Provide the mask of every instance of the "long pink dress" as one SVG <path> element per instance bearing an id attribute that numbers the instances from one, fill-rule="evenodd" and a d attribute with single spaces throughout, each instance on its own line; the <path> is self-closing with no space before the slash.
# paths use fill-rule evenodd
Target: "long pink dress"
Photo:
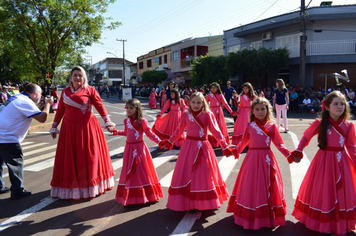
<path id="1" fill-rule="evenodd" d="M 149 98 L 149 105 L 148 103 L 149 108 L 157 108 L 157 99 L 156 101 L 157 94 L 155 92 L 151 92 Z"/>
<path id="2" fill-rule="evenodd" d="M 348 121 L 343 121 L 339 126 L 347 137 L 343 137 L 333 126 L 327 131 L 327 149 L 323 150 L 319 149 L 315 155 L 311 163 L 300 187 L 292 215 L 308 228 L 318 232 L 342 234 L 355 230 L 356 218 L 356 137 L 354 124 Z M 302 151 L 308 144 L 312 137 L 317 134 L 320 124 L 320 120 L 315 120 L 309 128 L 304 133 L 297 150 Z"/>
<path id="3" fill-rule="evenodd" d="M 242 137 L 247 125 L 249 119 L 250 111 L 252 103 L 253 100 L 256 99 L 256 95 L 252 101 L 246 94 L 243 94 L 240 98 L 240 105 L 238 111 L 239 113 L 234 125 L 234 129 L 232 139 L 232 144 L 236 145 L 240 142 L 241 142 Z"/>
<path id="4" fill-rule="evenodd" d="M 164 99 L 166 92 L 164 89 L 161 94 L 161 110 L 162 110 L 165 104 L 164 103 Z"/>
<path id="5" fill-rule="evenodd" d="M 214 93 L 210 93 L 210 94 L 206 96 L 206 100 L 209 104 L 210 105 L 210 109 L 214 114 L 217 122 L 222 133 L 226 140 L 227 144 L 230 144 L 229 134 L 227 129 L 223 111 L 221 105 L 222 104 L 227 109 L 229 113 L 232 113 L 232 110 L 226 101 L 225 97 L 221 94 L 216 94 L 214 97 Z M 219 144 L 215 138 L 210 138 L 209 140 L 213 148 L 214 147 L 218 147 L 220 145 Z"/>
<path id="6" fill-rule="evenodd" d="M 266 122 L 265 127 L 269 132 L 269 136 L 254 122 L 247 124 L 242 141 L 237 145 L 236 150 L 240 154 L 248 144 L 249 148 L 238 174 L 233 191 L 228 203 L 227 212 L 234 213 L 234 223 L 240 225 L 245 229 L 258 229 L 264 227 L 274 227 L 277 225 L 285 225 L 286 205 L 283 190 L 283 183 L 279 167 L 273 153 L 270 148 L 271 140 L 280 152 L 286 157 L 291 154 L 286 148 L 275 124 Z"/>
<path id="7" fill-rule="evenodd" d="M 180 101 L 181 105 L 177 104 L 176 104 L 174 100 L 167 100 L 164 107 L 163 108 L 159 115 L 162 117 L 157 118 L 154 125 L 152 129 L 155 134 L 161 139 L 169 139 L 175 130 L 178 125 L 182 115 L 182 110 L 187 109 L 186 105 L 183 99 L 180 98 Z M 181 147 L 185 139 L 184 134 L 184 132 L 181 136 L 174 144 L 177 147 Z M 170 106 L 170 110 L 166 115 L 165 113 L 168 109 Z"/>
<path id="8" fill-rule="evenodd" d="M 187 133 L 187 137 L 179 153 L 173 175 L 171 185 L 168 192 L 169 194 L 167 207 L 176 211 L 186 211 L 192 209 L 203 210 L 219 208 L 222 203 L 228 199 L 228 191 L 221 175 L 214 151 L 207 139 L 208 128 L 224 149 L 227 148 L 227 144 L 217 124 L 213 112 L 206 112 L 202 111 L 197 117 L 200 121 L 202 128 L 190 112 L 184 112 L 180 124 L 169 140 L 172 143 L 178 139 L 183 133 L 185 129 Z"/>
<path id="9" fill-rule="evenodd" d="M 99 95 L 95 88 L 88 86 L 86 90 L 82 87 L 75 91 L 73 87 L 66 88 L 62 93 L 57 111 L 53 122 L 57 124 L 62 121 L 56 153 L 51 184 L 51 196 L 55 198 L 68 199 L 92 198 L 105 192 L 105 190 L 114 188 L 114 173 L 108 148 L 105 137 L 100 124 L 96 117 L 92 111 L 92 105 L 94 105 L 99 114 L 103 117 L 108 115 Z"/>
<path id="10" fill-rule="evenodd" d="M 146 119 L 143 118 L 140 125 L 137 120 L 134 121 L 136 126 L 139 127 L 137 131 L 133 125 L 132 126 L 130 119 L 126 118 L 124 122 L 125 127 L 123 131 L 118 131 L 116 135 L 126 136 L 127 138 L 123 158 L 123 164 L 117 189 L 115 200 L 125 206 L 133 204 L 142 204 L 148 202 L 155 202 L 163 197 L 163 193 L 155 168 L 153 164 L 151 155 L 147 146 L 144 142 L 143 137 L 144 132 L 153 142 L 159 143 L 160 140 L 151 130 Z"/>

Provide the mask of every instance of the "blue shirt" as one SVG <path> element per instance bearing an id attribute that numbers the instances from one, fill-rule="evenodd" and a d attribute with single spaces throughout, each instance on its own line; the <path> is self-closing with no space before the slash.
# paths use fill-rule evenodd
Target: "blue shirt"
<path id="1" fill-rule="evenodd" d="M 232 97 L 232 91 L 235 90 L 234 88 L 230 86 L 230 88 L 227 87 L 226 86 L 224 90 L 225 96 L 226 101 L 230 101 L 230 100 Z"/>
<path id="2" fill-rule="evenodd" d="M 281 105 L 286 104 L 286 98 L 285 93 L 289 92 L 288 91 L 287 88 L 284 88 L 282 92 L 281 92 L 277 89 L 275 89 L 276 101 L 275 99 L 276 104 Z"/>

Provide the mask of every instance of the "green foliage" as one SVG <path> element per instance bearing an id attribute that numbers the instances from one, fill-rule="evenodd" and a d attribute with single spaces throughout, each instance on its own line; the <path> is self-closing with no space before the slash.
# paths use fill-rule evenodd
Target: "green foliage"
<path id="1" fill-rule="evenodd" d="M 192 83 L 194 86 L 197 85 L 201 85 L 205 84 L 209 85 L 213 82 L 217 82 L 220 84 L 226 83 L 229 77 L 226 68 L 226 57 L 224 56 L 213 56 L 207 55 L 201 57 L 197 60 L 193 62 L 192 69 L 190 73 L 192 77 Z"/>
<path id="2" fill-rule="evenodd" d="M 260 47 L 258 50 L 253 48 L 249 50 L 245 48 L 234 53 L 229 53 L 226 60 L 226 65 L 228 74 L 232 76 L 237 76 L 242 74 L 246 75 L 251 83 L 257 88 L 261 86 L 261 82 L 265 76 L 269 75 L 275 68 L 280 67 L 287 66 L 289 59 L 289 51 L 285 48 L 280 48 L 276 49 Z"/>
<path id="3" fill-rule="evenodd" d="M 160 83 L 167 79 L 168 75 L 165 71 L 148 70 L 148 71 L 143 72 L 142 77 L 142 82 L 149 83 L 153 83 L 155 87 L 158 84 L 156 83 Z"/>
<path id="4" fill-rule="evenodd" d="M 43 0 L 39 1 L 27 0 L 2 0 L 0 3 L 0 30 L 1 34 L 0 49 L 0 59 L 5 55 L 11 68 L 16 68 L 19 74 L 27 76 L 29 75 L 37 80 L 45 80 L 50 84 L 57 67 L 67 64 L 77 64 L 83 60 L 81 56 L 84 52 L 84 48 L 99 40 L 103 29 L 115 29 L 122 23 L 116 22 L 110 22 L 109 26 L 105 27 L 105 20 L 111 20 L 111 18 L 104 18 L 103 15 L 107 10 L 110 3 L 114 3 L 116 0 L 78 0 L 74 1 L 60 0 Z M 51 74 L 51 78 L 46 79 L 47 72 Z M 9 51 L 4 54 L 4 50 Z M 15 78 L 7 78 L 12 80 Z"/>

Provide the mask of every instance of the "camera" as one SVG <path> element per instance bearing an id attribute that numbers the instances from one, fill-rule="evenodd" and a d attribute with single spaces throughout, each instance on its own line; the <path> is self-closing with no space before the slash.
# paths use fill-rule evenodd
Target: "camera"
<path id="1" fill-rule="evenodd" d="M 53 98 L 55 104 L 56 102 L 57 104 L 57 98 Z"/>

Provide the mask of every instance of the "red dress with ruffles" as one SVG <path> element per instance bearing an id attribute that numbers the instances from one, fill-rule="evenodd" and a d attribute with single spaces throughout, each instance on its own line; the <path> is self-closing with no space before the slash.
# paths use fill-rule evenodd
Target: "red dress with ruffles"
<path id="1" fill-rule="evenodd" d="M 157 108 L 157 99 L 156 101 L 157 94 L 155 92 L 151 92 L 149 98 L 149 105 L 148 103 L 149 108 Z"/>
<path id="2" fill-rule="evenodd" d="M 190 112 L 184 112 L 180 124 L 169 140 L 173 144 L 183 133 L 185 129 L 187 133 L 187 137 L 182 146 L 178 156 L 171 183 L 167 205 L 168 208 L 177 211 L 185 211 L 193 209 L 202 210 L 214 209 L 219 208 L 222 203 L 228 199 L 228 191 L 221 175 L 214 151 L 207 139 L 208 129 L 219 142 L 223 149 L 227 148 L 227 144 L 220 130 L 213 113 L 209 111 L 207 112 L 202 111 L 197 117 L 202 126 L 198 123 Z"/>
<path id="3" fill-rule="evenodd" d="M 229 113 L 233 113 L 231 108 L 226 101 L 225 97 L 221 94 L 216 94 L 210 93 L 210 94 L 206 96 L 206 101 L 209 103 L 210 109 L 214 114 L 217 122 L 222 133 L 226 140 L 227 144 L 230 144 L 230 140 L 229 135 L 226 124 L 223 111 L 221 105 L 221 104 L 227 109 Z M 219 147 L 219 144 L 215 138 L 209 136 L 209 140 L 213 148 L 218 147 Z"/>
<path id="4" fill-rule="evenodd" d="M 285 225 L 286 205 L 283 189 L 283 183 L 279 167 L 274 155 L 270 148 L 271 140 L 280 152 L 287 157 L 291 154 L 284 144 L 276 125 L 268 121 L 264 126 L 270 135 L 269 136 L 254 122 L 248 124 L 245 130 L 242 141 L 236 146 L 236 152 L 241 153 L 248 144 L 249 148 L 238 174 L 233 191 L 229 200 L 227 211 L 233 213 L 235 224 L 243 226 L 244 229 L 252 229 L 256 230 L 265 227 L 273 228 L 279 225 Z"/>
<path id="5" fill-rule="evenodd" d="M 319 149 L 315 155 L 301 184 L 292 214 L 297 220 L 306 225 L 307 228 L 324 233 L 330 233 L 343 234 L 355 230 L 356 218 L 356 139 L 354 124 L 348 121 L 343 121 L 339 126 L 346 136 L 341 135 L 332 125 L 327 132 L 327 146 L 326 150 Z M 297 150 L 302 151 L 314 135 L 318 134 L 320 124 L 320 120 L 316 119 L 308 129 L 304 133 Z"/>
<path id="6" fill-rule="evenodd" d="M 54 120 L 57 124 L 62 121 L 61 129 L 57 146 L 53 171 L 53 177 L 51 183 L 51 196 L 55 198 L 68 199 L 92 198 L 105 192 L 105 191 L 114 187 L 114 173 L 108 148 L 105 137 L 100 124 L 92 110 L 92 104 L 103 118 L 108 115 L 96 89 L 88 85 L 87 89 L 82 87 L 75 91 L 72 87 L 66 88 L 62 93 Z"/>
<path id="7" fill-rule="evenodd" d="M 249 120 L 250 113 L 252 102 L 252 101 L 258 97 L 254 96 L 253 100 L 249 100 L 251 99 L 245 94 L 243 94 L 240 98 L 240 105 L 238 109 L 238 116 L 236 120 L 234 125 L 234 129 L 232 139 L 232 144 L 236 145 L 240 142 L 241 142 L 243 134 L 245 130 Z"/>
<path id="8" fill-rule="evenodd" d="M 136 119 L 133 127 L 130 119 L 126 118 L 124 121 L 125 129 L 117 132 L 117 135 L 121 135 L 127 137 L 123 158 L 123 164 L 117 189 L 115 200 L 125 206 L 133 204 L 143 204 L 149 202 L 155 202 L 159 200 L 159 198 L 163 198 L 163 193 L 149 150 L 143 139 L 144 132 L 153 142 L 159 143 L 160 139 L 153 133 L 146 119 L 142 118 L 140 125 Z"/>
<path id="9" fill-rule="evenodd" d="M 180 98 L 180 105 L 176 104 L 174 100 L 167 100 L 164 107 L 163 108 L 159 115 L 161 116 L 156 119 L 156 120 L 154 125 L 152 129 L 155 134 L 161 139 L 163 140 L 165 139 L 169 139 L 175 130 L 178 125 L 182 115 L 182 110 L 187 109 L 187 107 L 183 99 Z M 184 134 L 184 132 L 179 139 L 174 143 L 175 146 L 180 147 L 181 147 L 185 139 Z M 168 109 L 170 106 L 170 110 L 166 115 L 165 113 Z"/>

